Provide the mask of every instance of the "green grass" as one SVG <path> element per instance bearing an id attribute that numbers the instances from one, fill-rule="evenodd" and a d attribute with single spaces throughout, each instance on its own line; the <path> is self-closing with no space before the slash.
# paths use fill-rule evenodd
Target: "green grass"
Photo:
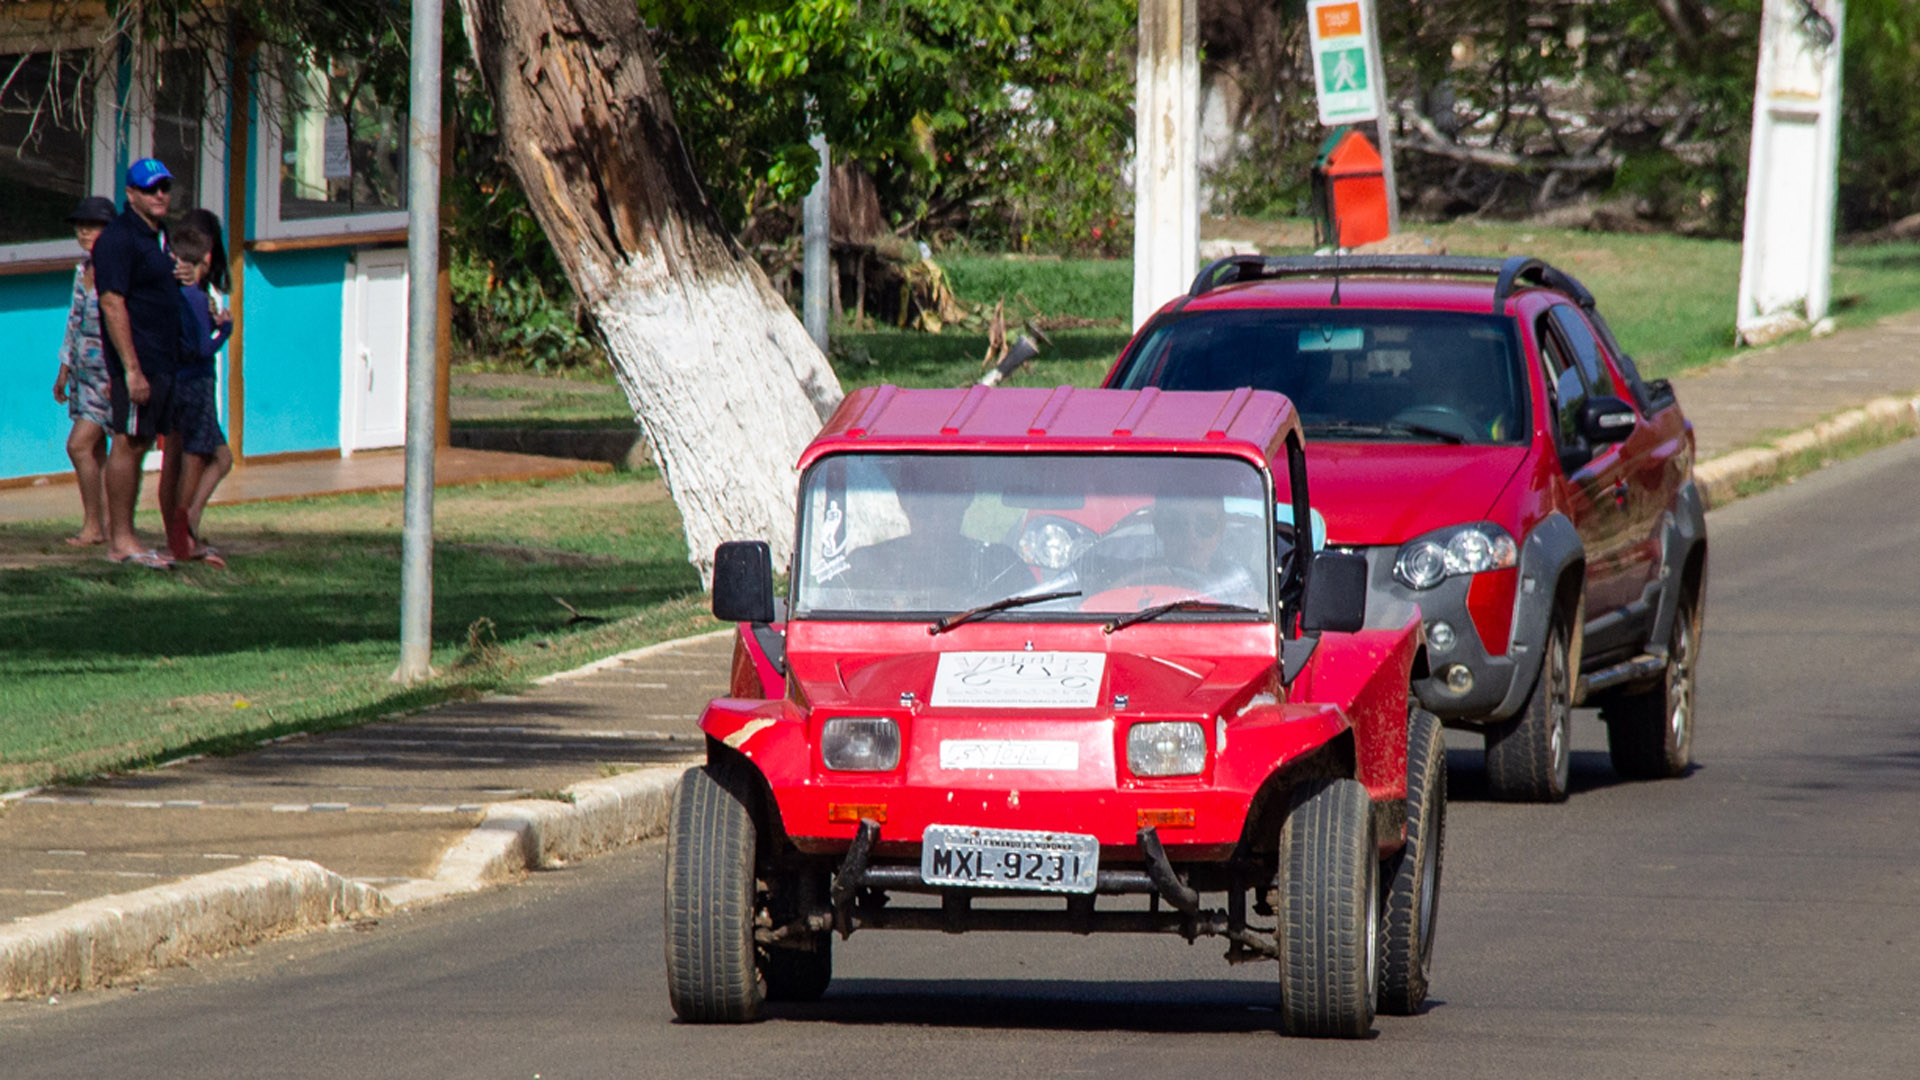
<path id="1" fill-rule="evenodd" d="M 60 545 L 71 521 L 0 528 L 0 589 L 0 697 L 8 706 L 0 731 L 0 790 L 188 753 L 240 750 L 268 736 L 351 725 L 392 713 L 523 685 L 529 679 L 626 648 L 714 627 L 686 554 L 677 513 L 655 477 L 616 473 L 560 482 L 446 488 L 437 493 L 433 664 L 443 675 L 426 685 L 404 689 L 388 680 L 397 662 L 401 499 L 397 493 L 227 507 L 211 510 L 205 527 L 229 553 L 230 570 L 194 566 L 166 574 L 113 566 Z M 606 622 L 573 624 L 553 595 Z"/>

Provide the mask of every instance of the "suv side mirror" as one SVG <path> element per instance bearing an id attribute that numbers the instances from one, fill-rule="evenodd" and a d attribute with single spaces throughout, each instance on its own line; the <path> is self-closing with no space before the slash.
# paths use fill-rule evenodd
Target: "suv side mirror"
<path id="1" fill-rule="evenodd" d="M 1618 443 L 1631 436 L 1638 421 L 1637 415 L 1632 406 L 1618 397 L 1596 395 L 1588 400 L 1581 411 L 1579 424 L 1582 436 L 1594 444 Z"/>
<path id="2" fill-rule="evenodd" d="M 1307 633 L 1323 631 L 1354 632 L 1362 629 L 1365 623 L 1368 567 L 1365 555 L 1325 550 L 1313 553 L 1302 600 L 1301 631 Z"/>
<path id="3" fill-rule="evenodd" d="M 772 569 L 770 547 L 764 540 L 722 542 L 716 549 L 712 596 L 712 611 L 716 618 L 727 622 L 769 623 L 775 620 Z"/>

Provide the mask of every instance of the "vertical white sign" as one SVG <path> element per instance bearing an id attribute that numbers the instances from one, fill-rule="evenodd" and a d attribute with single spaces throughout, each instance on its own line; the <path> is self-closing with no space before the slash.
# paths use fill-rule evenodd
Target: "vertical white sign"
<path id="1" fill-rule="evenodd" d="M 1756 346 L 1809 326 L 1820 328 L 1829 303 L 1839 136 L 1844 0 L 1766 0 L 1762 21 L 1737 318 L 1738 333 L 1743 343 Z"/>
<path id="2" fill-rule="evenodd" d="M 1376 120 L 1381 116 L 1380 103 L 1383 99 L 1375 34 L 1371 33 L 1371 8 L 1361 0 L 1308 0 L 1309 32 L 1320 121 L 1329 126 Z"/>

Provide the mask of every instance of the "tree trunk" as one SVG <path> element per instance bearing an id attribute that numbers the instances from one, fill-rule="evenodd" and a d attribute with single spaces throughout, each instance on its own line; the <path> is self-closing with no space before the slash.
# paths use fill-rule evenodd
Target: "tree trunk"
<path id="1" fill-rule="evenodd" d="M 623 387 L 682 516 L 691 559 L 709 582 L 714 545 L 729 538 L 764 538 L 772 544 L 778 567 L 791 555 L 796 458 L 842 395 L 833 370 L 757 265 L 737 247 L 705 197 L 675 123 L 653 54 L 633 0 L 460 0 L 466 29 L 494 103 L 503 150 L 575 290 L 591 311 Z"/>

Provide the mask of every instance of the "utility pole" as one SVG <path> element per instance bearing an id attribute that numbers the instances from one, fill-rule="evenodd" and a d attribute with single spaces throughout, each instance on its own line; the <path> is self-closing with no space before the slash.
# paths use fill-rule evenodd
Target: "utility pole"
<path id="1" fill-rule="evenodd" d="M 407 685 L 431 677 L 434 460 L 436 438 L 437 326 L 441 126 L 442 0 L 412 0 L 410 110 L 408 124 L 408 289 L 407 408 L 402 567 L 401 658 L 394 680 Z"/>
<path id="2" fill-rule="evenodd" d="M 1736 324 L 1741 343 L 1758 346 L 1809 326 L 1818 334 L 1831 326 L 1827 321 L 1834 236 L 1841 97 L 1844 0 L 1768 0 L 1763 8 Z"/>
<path id="3" fill-rule="evenodd" d="M 1200 86 L 1197 47 L 1197 0 L 1139 0 L 1136 96 L 1133 326 L 1137 329 L 1163 303 L 1186 290 L 1198 266 L 1199 200 L 1198 143 Z"/>
<path id="4" fill-rule="evenodd" d="M 819 167 L 816 182 L 803 199 L 803 321 L 810 336 L 822 353 L 826 353 L 829 345 L 830 305 L 830 150 L 824 134 L 816 132 L 809 143 L 819 156 Z"/>

